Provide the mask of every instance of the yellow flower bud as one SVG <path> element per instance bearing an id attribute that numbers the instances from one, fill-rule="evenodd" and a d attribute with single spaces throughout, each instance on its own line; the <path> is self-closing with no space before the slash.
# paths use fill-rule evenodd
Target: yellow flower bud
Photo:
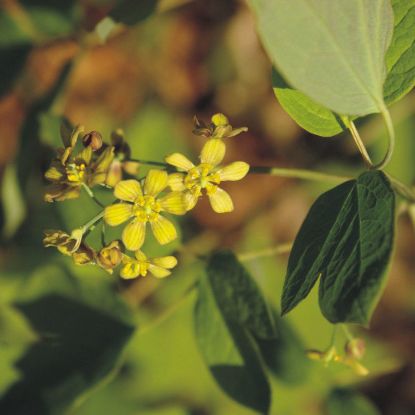
<path id="1" fill-rule="evenodd" d="M 224 114 L 220 113 L 217 113 L 213 115 L 211 119 L 212 123 L 217 127 L 221 127 L 229 125 L 229 121 L 228 119 Z"/>
<path id="2" fill-rule="evenodd" d="M 96 151 L 102 147 L 103 143 L 102 137 L 100 133 L 96 131 L 91 131 L 83 137 L 83 143 L 85 147 L 91 147 L 92 151 Z"/>
<path id="3" fill-rule="evenodd" d="M 75 264 L 79 265 L 83 265 L 90 264 L 95 262 L 95 252 L 92 248 L 87 245 L 82 243 L 76 252 L 72 253 L 72 258 Z"/>
<path id="4" fill-rule="evenodd" d="M 115 240 L 100 250 L 97 256 L 97 263 L 103 268 L 112 274 L 112 269 L 119 265 L 122 259 L 123 255 L 120 242 L 121 241 Z"/>

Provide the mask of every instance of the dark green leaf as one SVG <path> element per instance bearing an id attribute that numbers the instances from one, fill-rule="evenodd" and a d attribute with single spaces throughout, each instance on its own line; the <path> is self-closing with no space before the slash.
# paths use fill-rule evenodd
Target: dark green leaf
<path id="1" fill-rule="evenodd" d="M 386 55 L 386 63 L 388 74 L 384 86 L 384 95 L 386 103 L 390 104 L 397 101 L 409 92 L 415 84 L 415 0 L 392 0 L 392 5 L 395 16 L 395 26 L 392 41 Z"/>
<path id="2" fill-rule="evenodd" d="M 288 384 L 298 384 L 305 381 L 309 372 L 310 365 L 310 361 L 306 356 L 305 349 L 296 333 L 287 321 L 278 316 L 277 312 L 274 312 L 273 315 L 276 325 L 278 335 L 273 339 L 256 339 L 260 349 L 263 358 L 266 364 L 275 376 L 282 381 Z"/>
<path id="3" fill-rule="evenodd" d="M 357 392 L 347 389 L 334 389 L 329 395 L 326 402 L 327 415 L 379 415 L 380 413 L 370 401 L 363 395 Z"/>
<path id="4" fill-rule="evenodd" d="M 383 86 L 386 74 L 384 57 L 392 36 L 393 28 L 393 13 L 388 0 L 381 0 L 374 2 L 355 0 L 267 0 L 249 0 L 256 15 L 259 33 L 272 62 L 282 74 L 289 84 L 320 104 L 339 114 L 352 115 L 363 115 L 382 111 L 384 107 Z"/>
<path id="5" fill-rule="evenodd" d="M 320 307 L 324 316 L 331 322 L 350 322 L 367 324 L 381 292 L 386 268 L 390 259 L 393 244 L 394 226 L 394 194 L 385 175 L 379 171 L 365 172 L 356 180 L 347 182 L 321 195 L 311 208 L 296 238 L 289 260 L 287 273 L 282 296 L 282 312 L 287 313 L 308 295 L 319 276 L 321 276 L 319 292 Z"/>
<path id="6" fill-rule="evenodd" d="M 223 390 L 232 398 L 243 405 L 247 406 L 261 413 L 267 413 L 270 405 L 270 387 L 260 362 L 259 355 L 254 342 L 248 331 L 237 323 L 226 320 L 217 305 L 208 276 L 204 273 L 199 283 L 199 294 L 194 313 L 195 337 L 203 357 L 213 376 Z"/>
<path id="7" fill-rule="evenodd" d="M 227 321 L 236 323 L 244 327 L 257 337 L 262 338 L 271 338 L 276 335 L 275 326 L 271 313 L 257 285 L 248 272 L 239 262 L 234 254 L 230 251 L 219 251 L 212 256 L 207 267 L 207 273 L 214 296 L 219 308 Z"/>
<path id="8" fill-rule="evenodd" d="M 135 0 L 123 0 L 118 3 L 110 13 L 109 16 L 113 18 L 114 21 L 122 23 L 129 25 L 134 25 L 139 22 L 144 20 L 150 16 L 156 10 L 157 4 L 157 0 L 141 0 L 138 2 Z"/>
<path id="9" fill-rule="evenodd" d="M 21 414 L 44 415 L 55 413 L 65 413 L 64 409 L 81 393 L 87 390 L 105 378 L 113 369 L 124 346 L 134 331 L 131 315 L 126 305 L 114 294 L 109 283 L 102 278 L 77 279 L 56 267 L 49 267 L 41 270 L 28 281 L 16 303 L 16 307 L 20 310 L 40 338 L 15 365 L 22 374 L 22 378 L 10 388 L 0 401 L 0 413 L 17 415 Z"/>
<path id="10" fill-rule="evenodd" d="M 348 128 L 347 127 L 341 117 L 323 106 L 314 101 L 301 92 L 292 88 L 288 85 L 277 71 L 273 68 L 272 79 L 272 83 L 274 92 L 279 102 L 283 108 L 291 117 L 295 121 L 304 129 L 314 134 L 324 137 L 330 137 L 338 134 Z"/>

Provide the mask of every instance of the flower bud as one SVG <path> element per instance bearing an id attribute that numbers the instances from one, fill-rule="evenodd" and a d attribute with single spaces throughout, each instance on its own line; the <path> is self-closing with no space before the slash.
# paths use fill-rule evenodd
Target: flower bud
<path id="1" fill-rule="evenodd" d="M 76 252 L 72 253 L 72 258 L 75 264 L 78 265 L 84 265 L 94 263 L 95 259 L 95 252 L 92 248 L 87 245 L 83 243 L 82 243 Z"/>
<path id="2" fill-rule="evenodd" d="M 83 137 L 83 143 L 85 147 L 91 147 L 92 150 L 95 151 L 101 148 L 103 144 L 103 142 L 102 137 L 100 133 L 96 131 L 92 131 L 88 133 Z"/>
<path id="3" fill-rule="evenodd" d="M 122 259 L 123 255 L 120 242 L 121 241 L 115 240 L 100 250 L 97 256 L 97 263 L 103 268 L 112 274 L 112 269 L 119 265 Z"/>
<path id="4" fill-rule="evenodd" d="M 353 358 L 357 359 L 361 359 L 364 355 L 366 346 L 364 340 L 360 338 L 354 338 L 346 343 L 345 346 L 345 352 L 347 356 Z"/>
<path id="5" fill-rule="evenodd" d="M 212 116 L 211 120 L 215 127 L 222 127 L 227 126 L 229 125 L 229 121 L 227 117 L 223 114 L 221 113 L 217 113 Z"/>

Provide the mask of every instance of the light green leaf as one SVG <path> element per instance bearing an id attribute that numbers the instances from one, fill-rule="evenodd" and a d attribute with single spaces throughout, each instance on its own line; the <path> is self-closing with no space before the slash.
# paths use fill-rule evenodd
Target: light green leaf
<path id="1" fill-rule="evenodd" d="M 364 115 L 375 112 L 379 112 L 384 108 L 383 93 L 383 84 L 386 76 L 384 56 L 391 39 L 393 27 L 393 14 L 389 1 L 351 0 L 346 2 L 342 0 L 249 0 L 257 19 L 259 33 L 272 62 L 282 74 L 288 83 L 317 102 L 337 113 L 351 115 Z"/>
<path id="2" fill-rule="evenodd" d="M 41 269 L 25 282 L 19 295 L 14 304 L 37 333 L 39 338 L 16 363 L 16 369 L 22 373 L 21 380 L 12 385 L 0 401 L 0 413 L 11 414 L 38 414 L 65 413 L 66 408 L 80 395 L 104 380 L 114 368 L 125 345 L 135 329 L 130 311 L 120 298 L 116 296 L 108 280 L 100 276 L 78 279 L 56 266 L 50 266 Z"/>
<path id="3" fill-rule="evenodd" d="M 391 44 L 386 55 L 386 63 L 388 74 L 384 86 L 384 96 L 386 103 L 390 105 L 398 100 L 408 93 L 415 86 L 415 0 L 392 0 L 392 5 L 395 16 L 395 28 Z"/>
<path id="4" fill-rule="evenodd" d="M 219 308 L 227 321 L 232 321 L 244 327 L 257 337 L 262 338 L 272 338 L 276 336 L 275 324 L 269 309 L 257 285 L 248 272 L 239 262 L 234 254 L 230 251 L 219 251 L 213 255 L 209 261 L 207 268 L 207 273 L 214 296 Z"/>
<path id="5" fill-rule="evenodd" d="M 334 389 L 329 395 L 326 402 L 327 415 L 376 415 L 380 414 L 374 405 L 363 395 L 357 392 L 347 389 L 342 389 Z"/>
<path id="6" fill-rule="evenodd" d="M 393 243 L 395 198 L 389 182 L 383 173 L 379 171 L 365 172 L 355 180 L 349 181 L 321 195 L 311 208 L 295 240 L 289 260 L 287 273 L 282 296 L 282 313 L 287 313 L 308 295 L 320 275 L 321 277 L 319 291 L 320 307 L 324 316 L 333 323 L 344 322 L 367 324 L 381 292 L 386 268 L 390 259 Z"/>
<path id="7" fill-rule="evenodd" d="M 279 102 L 283 108 L 291 117 L 295 121 L 304 129 L 314 134 L 324 137 L 329 137 L 334 136 L 345 130 L 348 127 L 345 125 L 346 119 L 341 117 L 323 106 L 314 101 L 301 92 L 292 88 L 288 85 L 277 71 L 273 68 L 272 78 L 272 82 L 274 93 Z"/>
<path id="8" fill-rule="evenodd" d="M 267 413 L 270 405 L 270 386 L 261 365 L 256 345 L 246 329 L 236 323 L 227 321 L 218 306 L 207 274 L 203 274 L 198 287 L 199 294 L 194 313 L 195 337 L 202 355 L 213 376 L 222 389 L 233 399 L 245 406 L 252 408 L 262 414 Z"/>

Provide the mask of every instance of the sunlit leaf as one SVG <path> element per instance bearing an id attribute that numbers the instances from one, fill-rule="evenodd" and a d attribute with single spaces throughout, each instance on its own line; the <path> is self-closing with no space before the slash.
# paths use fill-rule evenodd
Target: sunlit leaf
<path id="1" fill-rule="evenodd" d="M 385 101 L 389 104 L 397 101 L 409 92 L 415 84 L 415 0 L 392 0 L 392 5 L 395 17 L 395 28 L 391 44 L 386 55 L 386 62 L 388 74 L 384 86 L 384 93 Z"/>
<path id="2" fill-rule="evenodd" d="M 256 15 L 259 33 L 272 62 L 282 74 L 288 83 L 317 102 L 337 113 L 351 115 L 363 115 L 381 111 L 384 106 L 383 95 L 383 84 L 386 76 L 384 56 L 392 35 L 393 25 L 393 13 L 388 0 L 381 0 L 374 2 L 359 0 L 280 0 L 249 0 Z"/>
<path id="3" fill-rule="evenodd" d="M 314 134 L 324 137 L 330 137 L 338 134 L 347 128 L 344 121 L 342 121 L 341 117 L 323 106 L 314 101 L 301 92 L 290 87 L 278 73 L 274 68 L 272 78 L 272 83 L 274 92 L 279 102 L 285 111 L 304 129 Z"/>
<path id="4" fill-rule="evenodd" d="M 382 290 L 385 272 L 391 255 L 394 231 L 394 194 L 386 177 L 381 171 L 364 172 L 357 180 L 349 181 L 321 195 L 311 208 L 295 240 L 289 260 L 287 273 L 282 296 L 282 312 L 286 313 L 292 309 L 307 296 L 320 275 L 321 276 L 319 292 L 320 307 L 324 316 L 331 322 L 350 322 L 367 324 Z"/>

